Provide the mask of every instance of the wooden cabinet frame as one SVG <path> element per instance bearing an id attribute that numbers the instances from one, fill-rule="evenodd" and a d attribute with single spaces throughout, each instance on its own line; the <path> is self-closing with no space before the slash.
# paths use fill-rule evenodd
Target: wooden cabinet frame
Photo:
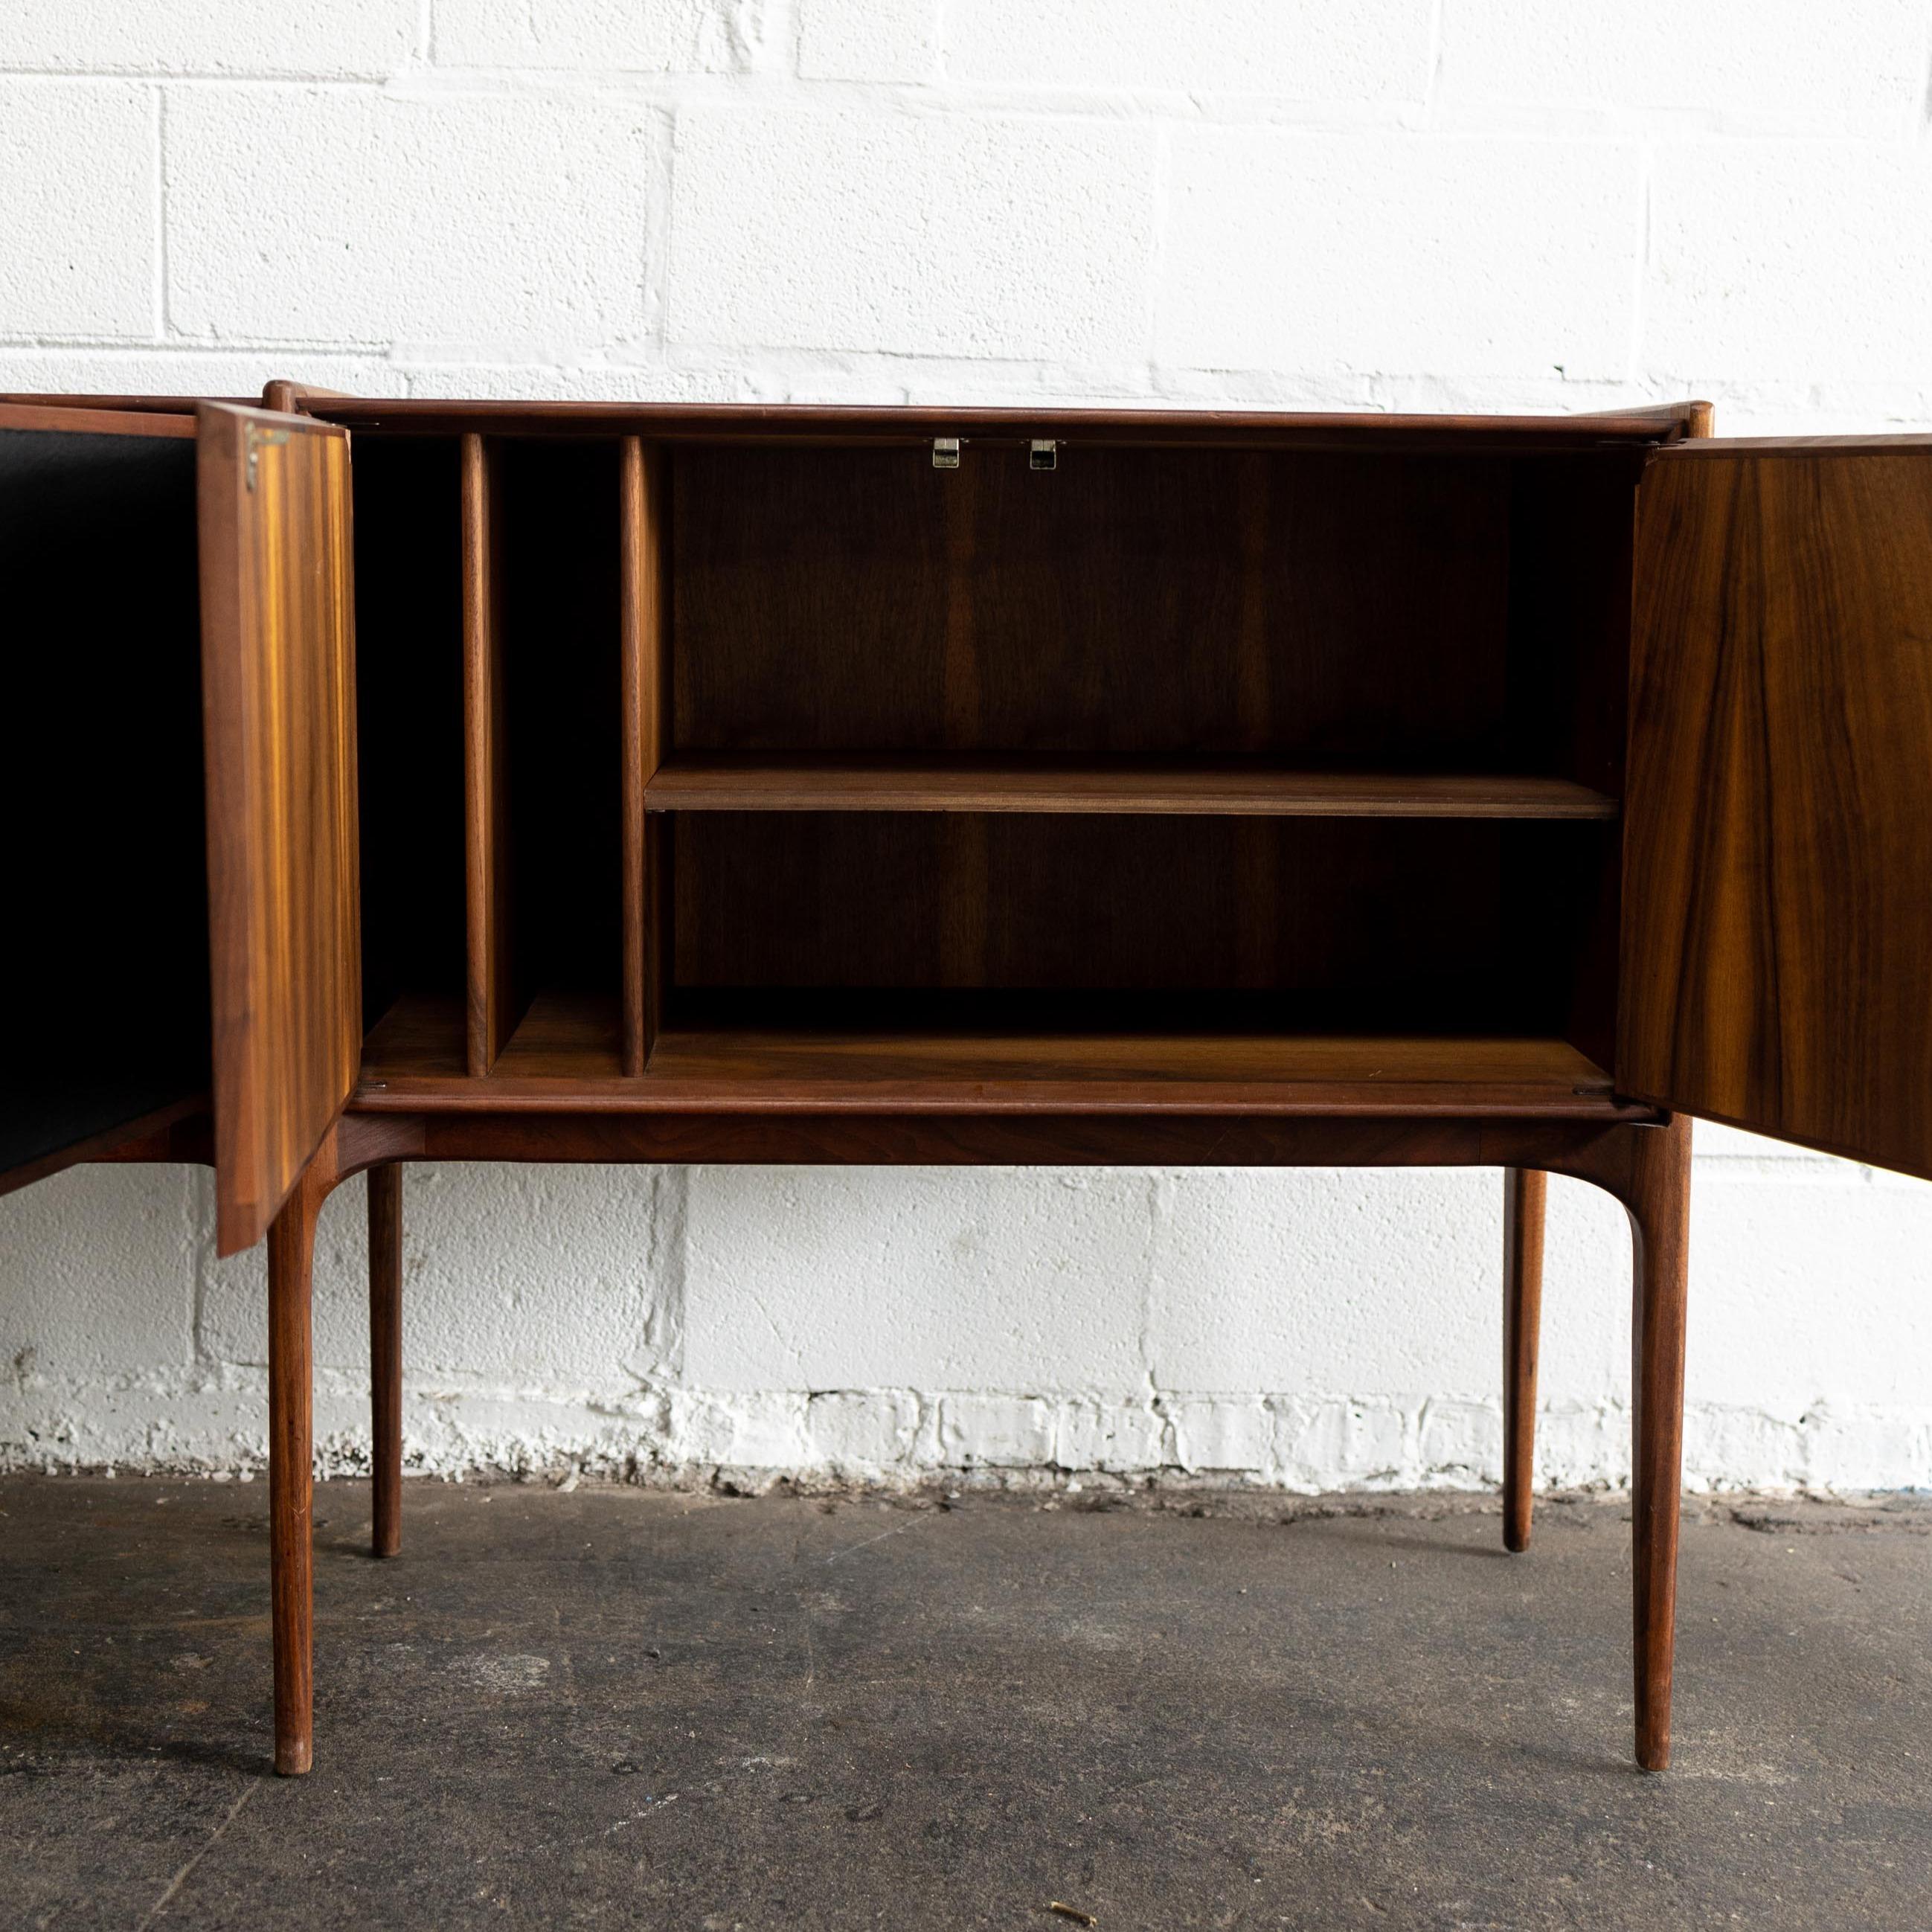
<path id="1" fill-rule="evenodd" d="M 1718 442 L 1702 404 L 1556 419 L 364 402 L 272 384 L 263 409 L 154 398 L 0 402 L 0 537 L 22 562 L 29 623 L 64 623 L 72 568 L 34 561 L 53 541 L 149 547 L 145 577 L 104 580 L 86 641 L 104 648 L 134 621 L 201 637 L 208 1004 L 169 1030 L 63 1061 L 4 1119 L 14 1185 L 76 1158 L 212 1160 L 224 1253 L 268 1235 L 277 1768 L 310 1765 L 310 1280 L 316 1214 L 342 1178 L 369 1171 L 376 1552 L 400 1546 L 401 1164 L 424 1160 L 1502 1168 L 1504 1171 L 1505 1543 L 1529 1536 L 1544 1176 L 1586 1179 L 1623 1203 L 1633 1227 L 1636 1726 L 1640 1763 L 1667 1762 L 1693 1113 L 1931 1175 L 1932 442 Z M 176 746 L 172 778 L 143 782 L 181 818 L 201 795 Z M 195 448 L 192 513 L 182 459 L 140 455 L 171 440 Z M 169 566 L 194 529 L 199 586 Z"/>

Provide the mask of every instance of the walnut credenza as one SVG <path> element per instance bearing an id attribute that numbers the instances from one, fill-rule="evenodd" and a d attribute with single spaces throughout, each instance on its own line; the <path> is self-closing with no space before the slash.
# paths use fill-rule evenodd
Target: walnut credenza
<path id="1" fill-rule="evenodd" d="M 8 964 L 28 1038 L 0 1110 L 0 1174 L 17 1185 L 82 1159 L 212 1160 L 223 1253 L 267 1239 L 276 1767 L 310 1763 L 310 1259 L 317 1210 L 343 1177 L 369 1169 L 376 1551 L 399 1540 L 400 1164 L 435 1160 L 1498 1166 L 1505 1170 L 1505 1540 L 1528 1540 L 1544 1175 L 1577 1175 L 1621 1199 L 1634 1226 L 1636 1754 L 1667 1762 L 1692 1114 L 1926 1175 L 1932 1169 L 1932 446 L 1922 439 L 1723 442 L 1701 404 L 1563 419 L 362 401 L 272 384 L 260 407 L 179 399 L 16 398 L 0 406 L 0 526 L 20 730 L 10 773 L 22 925 Z"/>

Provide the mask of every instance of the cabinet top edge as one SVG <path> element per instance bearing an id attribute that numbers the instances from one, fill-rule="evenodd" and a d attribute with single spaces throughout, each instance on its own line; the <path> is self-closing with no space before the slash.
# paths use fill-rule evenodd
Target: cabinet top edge
<path id="1" fill-rule="evenodd" d="M 500 435 L 635 435 L 665 440 L 788 440 L 918 443 L 941 436 L 992 442 L 1055 440 L 1131 446 L 1246 443 L 1288 446 L 1390 446 L 1570 450 L 1673 443 L 1690 433 L 1691 404 L 1589 416 L 1440 415 L 1169 409 L 1042 409 L 737 404 L 704 404 L 316 398 L 302 400 L 308 414 L 355 429 Z"/>

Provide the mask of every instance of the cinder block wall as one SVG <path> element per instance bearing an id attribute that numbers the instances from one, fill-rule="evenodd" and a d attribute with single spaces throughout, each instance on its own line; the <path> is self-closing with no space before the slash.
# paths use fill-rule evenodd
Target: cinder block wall
<path id="1" fill-rule="evenodd" d="M 1702 394 L 1734 433 L 1932 427 L 1932 10 L 1918 0 L 1639 0 L 1585 8 L 1508 0 L 318 0 L 272 9 L 250 1 L 14 0 L 0 18 L 0 387 L 246 393 L 274 374 L 370 393 L 878 400 L 1220 402 L 1389 409 L 1584 409 Z M 727 1470 L 1174 1475 L 1316 1487 L 1482 1482 L 1498 1473 L 1500 1185 L 1490 1175 L 412 1169 L 406 1188 L 410 1454 L 427 1470 L 607 1468 L 687 1478 Z M 1687 1468 L 1694 1484 L 1858 1487 L 1932 1481 L 1932 1188 L 1711 1131 L 1698 1163 Z M 249 1470 L 265 1444 L 262 1262 L 214 1262 L 207 1182 L 188 1171 L 80 1171 L 0 1204 L 0 1461 Z M 1628 1237 L 1606 1199 L 1557 1182 L 1546 1318 L 1544 1469 L 1564 1482 L 1616 1483 L 1627 1471 Z M 351 1467 L 367 1444 L 360 1184 L 325 1214 L 317 1314 L 323 1459 Z"/>

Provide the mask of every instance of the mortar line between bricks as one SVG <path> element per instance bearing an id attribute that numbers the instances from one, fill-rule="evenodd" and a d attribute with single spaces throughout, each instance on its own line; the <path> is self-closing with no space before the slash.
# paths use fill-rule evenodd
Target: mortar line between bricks
<path id="1" fill-rule="evenodd" d="M 994 82 L 893 80 L 802 76 L 777 65 L 721 70 L 582 66 L 548 68 L 436 62 L 433 54 L 380 69 L 331 74 L 269 68 L 242 71 L 140 64 L 63 68 L 0 64 L 0 79 L 32 85 L 156 85 L 247 90 L 358 92 L 393 102 L 598 97 L 752 111 L 1064 120 L 1079 123 L 1243 128 L 1300 134 L 1396 136 L 1416 132 L 1419 104 L 1424 130 L 1432 139 L 1587 143 L 1651 138 L 1834 142 L 1884 147 L 1899 145 L 1898 123 L 1875 135 L 1865 119 L 1846 111 L 1794 118 L 1769 109 L 1692 106 L 1643 101 L 1600 106 L 1570 101 L 1546 107 L 1507 99 L 1442 103 L 1432 70 L 1420 98 L 1396 92 L 1365 100 L 1297 99 L 1236 88 L 1044 86 Z M 1928 76 L 1919 122 L 1932 122 L 1932 76 Z"/>
<path id="2" fill-rule="evenodd" d="M 1338 137 L 1397 137 L 1414 132 L 1415 97 L 1340 102 L 1288 100 L 1233 89 L 1028 88 L 1010 84 L 913 82 L 808 78 L 757 67 L 730 72 L 440 64 L 432 62 L 365 74 L 315 74 L 286 70 L 240 72 L 147 68 L 52 69 L 0 66 L 0 80 L 50 86 L 152 84 L 233 92 L 358 92 L 391 104 L 428 104 L 475 99 L 566 101 L 591 98 L 711 110 L 830 117 L 855 112 L 932 119 L 1053 121 L 1084 126 L 1221 128 Z M 1646 107 L 1586 110 L 1582 123 L 1502 102 L 1435 128 L 1436 139 L 1574 144 L 1635 140 L 1656 123 L 1701 138 L 1871 142 L 1852 123 L 1826 121 L 1796 127 L 1774 118 L 1740 124 L 1708 110 Z"/>
<path id="3" fill-rule="evenodd" d="M 1655 154 L 1654 143 L 1647 140 L 1640 146 L 1639 164 L 1640 187 L 1636 259 L 1633 280 L 1631 332 L 1626 380 L 1634 384 L 1640 380 L 1648 319 L 1648 296 L 1652 268 L 1652 238 L 1654 222 Z"/>
<path id="4" fill-rule="evenodd" d="M 52 87 L 68 83 L 170 86 L 177 82 L 237 87 L 271 86 L 284 88 L 354 88 L 380 90 L 410 70 L 401 68 L 364 74 L 316 75 L 298 70 L 236 72 L 194 69 L 172 69 L 155 65 L 90 68 L 50 68 L 44 67 L 14 67 L 0 64 L 0 80 L 46 83 Z"/>
<path id="5" fill-rule="evenodd" d="M 744 64 L 737 71 L 769 74 L 783 83 L 788 92 L 805 80 L 802 65 L 804 24 L 802 8 L 793 0 L 766 0 L 762 8 L 730 7 L 725 12 L 730 44 Z M 754 24 L 748 36 L 744 24 L 748 13 Z"/>
<path id="6" fill-rule="evenodd" d="M 154 271 L 150 302 L 150 330 L 157 344 L 165 343 L 166 331 L 167 284 L 166 170 L 166 88 L 157 82 L 151 89 L 152 106 L 152 156 L 154 173 L 151 210 L 154 238 Z"/>
<path id="7" fill-rule="evenodd" d="M 209 1170 L 198 1167 L 189 1170 L 188 1232 L 190 1262 L 189 1273 L 190 1361 L 194 1371 L 205 1371 L 214 1364 L 206 1344 L 205 1330 L 208 1272 L 213 1259 L 209 1233 L 212 1222 Z"/>
<path id="8" fill-rule="evenodd" d="M 1432 127 L 1444 57 L 1444 20 L 1446 0 L 1433 0 L 1430 23 L 1427 69 L 1425 78 L 1421 117 L 1425 127 Z"/>
<path id="9" fill-rule="evenodd" d="M 665 102 L 655 110 L 657 152 L 647 179 L 640 298 L 642 340 L 648 352 L 660 364 L 668 362 L 670 352 L 670 314 L 674 292 L 674 201 L 680 114 L 676 103 Z"/>

